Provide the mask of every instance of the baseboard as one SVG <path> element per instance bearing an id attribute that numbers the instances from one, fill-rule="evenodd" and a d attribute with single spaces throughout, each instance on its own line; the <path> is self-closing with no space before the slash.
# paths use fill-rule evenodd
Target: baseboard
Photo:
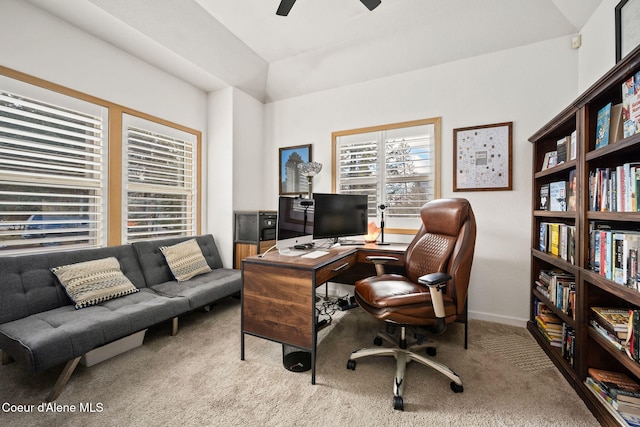
<path id="1" fill-rule="evenodd" d="M 486 321 L 520 327 L 526 328 L 526 326 L 528 319 L 519 318 L 488 313 L 469 310 L 468 313 L 469 319 L 473 319 Z"/>

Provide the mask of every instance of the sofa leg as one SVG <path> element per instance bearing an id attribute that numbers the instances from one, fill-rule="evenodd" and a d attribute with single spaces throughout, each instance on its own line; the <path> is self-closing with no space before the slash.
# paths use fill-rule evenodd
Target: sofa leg
<path id="1" fill-rule="evenodd" d="M 174 317 L 172 320 L 172 327 L 171 336 L 176 336 L 178 332 L 178 317 Z"/>
<path id="2" fill-rule="evenodd" d="M 206 312 L 210 312 L 211 308 L 211 305 L 206 305 L 203 307 L 203 311 Z"/>
<path id="3" fill-rule="evenodd" d="M 13 362 L 15 360 L 4 351 L 0 350 L 1 360 L 2 365 L 7 365 Z"/>
<path id="4" fill-rule="evenodd" d="M 59 377 L 53 389 L 50 393 L 46 400 L 47 402 L 51 402 L 56 400 L 59 396 L 66 385 L 71 376 L 81 359 L 81 357 L 77 357 L 77 358 L 70 360 L 66 365 Z"/>

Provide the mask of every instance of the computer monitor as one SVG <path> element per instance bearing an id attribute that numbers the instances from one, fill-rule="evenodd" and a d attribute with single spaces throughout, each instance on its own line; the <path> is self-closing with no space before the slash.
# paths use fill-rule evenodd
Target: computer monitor
<path id="1" fill-rule="evenodd" d="M 292 197 L 280 196 L 277 215 L 276 247 L 282 254 L 297 245 L 311 244 L 313 241 L 314 219 L 314 201 L 309 199 L 304 199 L 297 197 Z"/>
<path id="2" fill-rule="evenodd" d="M 314 193 L 313 197 L 315 202 L 314 239 L 321 239 L 332 238 L 337 243 L 339 238 L 350 236 L 367 235 L 368 213 L 368 195 Z"/>

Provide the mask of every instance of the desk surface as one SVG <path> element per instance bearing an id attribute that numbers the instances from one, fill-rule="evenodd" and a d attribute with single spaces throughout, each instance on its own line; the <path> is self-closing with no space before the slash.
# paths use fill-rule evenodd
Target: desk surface
<path id="1" fill-rule="evenodd" d="M 316 269 L 353 253 L 362 253 L 366 256 L 373 253 L 384 252 L 385 255 L 402 254 L 406 251 L 407 244 L 392 244 L 388 245 L 367 244 L 363 245 L 348 245 L 327 249 L 318 248 L 314 249 L 328 252 L 328 254 L 317 258 L 307 258 L 300 256 L 288 256 L 279 254 L 277 250 L 267 253 L 264 257 L 260 255 L 256 255 L 245 258 L 242 262 L 251 263 L 257 263 L 265 265 L 279 265 L 286 266 L 290 268 L 311 269 Z"/>

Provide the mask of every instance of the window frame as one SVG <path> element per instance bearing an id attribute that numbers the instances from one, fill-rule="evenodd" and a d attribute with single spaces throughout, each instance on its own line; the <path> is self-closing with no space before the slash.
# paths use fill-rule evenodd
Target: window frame
<path id="1" fill-rule="evenodd" d="M 122 217 L 123 207 L 125 203 L 123 189 L 123 118 L 125 114 L 146 120 L 194 135 L 196 139 L 196 184 L 195 189 L 196 195 L 196 234 L 202 234 L 202 172 L 203 168 L 202 145 L 202 132 L 198 130 L 99 98 L 4 66 L 0 65 L 0 75 L 7 77 L 23 84 L 29 85 L 49 91 L 94 104 L 107 109 L 105 128 L 107 136 L 107 145 L 106 149 L 108 166 L 106 170 L 107 177 L 106 196 L 107 207 L 106 240 L 102 239 L 101 246 L 114 246 L 123 244 L 123 227 L 126 227 L 126 220 Z M 49 101 L 47 96 L 42 101 Z"/>
<path id="2" fill-rule="evenodd" d="M 434 151 L 434 171 L 432 175 L 434 182 L 434 199 L 441 198 L 441 117 L 428 118 L 388 124 L 359 128 L 340 131 L 332 132 L 331 161 L 331 166 L 332 170 L 331 177 L 332 181 L 331 184 L 332 192 L 337 192 L 337 180 L 338 166 L 337 162 L 338 146 L 338 138 L 353 135 L 379 132 L 397 129 L 429 125 L 434 125 L 434 139 L 433 143 Z M 410 235 L 415 234 L 417 228 L 397 228 L 385 227 L 385 232 L 391 234 L 405 234 Z M 378 199 L 384 189 L 384 185 L 376 190 Z M 390 220 L 386 218 L 386 224 Z"/>

